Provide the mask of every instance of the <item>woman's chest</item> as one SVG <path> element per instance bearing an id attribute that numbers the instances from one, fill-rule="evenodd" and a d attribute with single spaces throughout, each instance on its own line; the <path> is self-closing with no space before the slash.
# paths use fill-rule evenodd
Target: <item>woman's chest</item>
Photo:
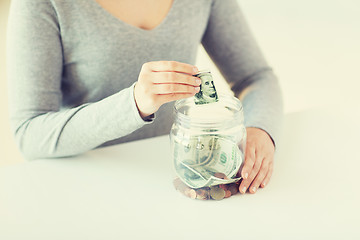
<path id="1" fill-rule="evenodd" d="M 96 0 L 97 3 L 106 11 L 116 18 L 128 24 L 142 29 L 149 30 L 156 28 L 166 17 L 170 11 L 173 4 L 173 0 Z"/>

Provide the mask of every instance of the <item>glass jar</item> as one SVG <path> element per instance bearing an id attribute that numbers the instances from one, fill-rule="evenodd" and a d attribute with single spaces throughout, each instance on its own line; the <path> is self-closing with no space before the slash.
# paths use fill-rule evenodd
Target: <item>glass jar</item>
<path id="1" fill-rule="evenodd" d="M 219 95 L 219 101 L 215 103 L 196 105 L 193 98 L 182 99 L 175 102 L 174 109 L 175 119 L 170 133 L 171 147 L 175 174 L 174 187 L 187 196 L 192 198 L 205 199 L 214 199 L 218 200 L 236 193 L 237 189 L 234 184 L 240 181 L 237 174 L 243 162 L 246 139 L 246 130 L 244 124 L 243 108 L 239 99 L 229 95 Z"/>

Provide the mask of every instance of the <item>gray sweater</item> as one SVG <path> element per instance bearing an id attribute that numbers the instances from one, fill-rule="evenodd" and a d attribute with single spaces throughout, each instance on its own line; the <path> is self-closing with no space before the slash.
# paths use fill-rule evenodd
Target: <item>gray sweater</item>
<path id="1" fill-rule="evenodd" d="M 12 0 L 8 26 L 8 45 L 7 64 L 9 87 L 11 121 L 13 125 L 16 141 L 27 159 L 72 156 L 97 147 L 168 134 L 172 124 L 172 111 L 173 103 L 163 105 L 156 114 L 155 120 L 146 123 L 140 116 L 133 97 L 133 87 L 137 79 L 142 65 L 146 62 L 160 60 L 171 60 L 194 64 L 198 47 L 202 44 L 223 75 L 236 95 L 248 89 L 242 101 L 244 107 L 245 125 L 260 128 L 266 131 L 277 142 L 282 115 L 282 102 L 281 91 L 277 80 L 261 53 L 247 26 L 236 0 L 174 0 L 171 10 L 161 24 L 152 30 L 144 30 L 128 24 L 114 17 L 93 0 Z"/>

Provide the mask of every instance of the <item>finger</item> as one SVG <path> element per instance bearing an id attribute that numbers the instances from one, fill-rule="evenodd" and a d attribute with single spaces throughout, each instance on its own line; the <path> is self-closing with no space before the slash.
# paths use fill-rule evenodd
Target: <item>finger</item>
<path id="1" fill-rule="evenodd" d="M 246 149 L 244 165 L 241 172 L 241 175 L 243 179 L 247 179 L 254 165 L 255 161 L 255 148 L 253 147 L 248 146 Z"/>
<path id="2" fill-rule="evenodd" d="M 149 62 L 144 64 L 143 67 L 145 70 L 159 72 L 177 72 L 184 73 L 192 75 L 197 73 L 198 71 L 197 67 L 192 65 L 175 61 L 152 61 L 154 62 Z"/>
<path id="3" fill-rule="evenodd" d="M 264 160 L 262 163 L 261 169 L 260 170 L 255 178 L 252 183 L 249 189 L 249 192 L 252 193 L 256 193 L 257 189 L 258 189 L 260 184 L 262 183 L 266 176 L 268 172 L 269 168 L 269 161 L 265 159 Z"/>
<path id="4" fill-rule="evenodd" d="M 243 180 L 239 187 L 239 191 L 244 194 L 249 187 L 250 185 L 251 184 L 258 173 L 260 169 L 263 159 L 264 158 L 258 157 L 257 158 L 253 166 L 253 168 L 250 173 L 248 178 Z"/>
<path id="5" fill-rule="evenodd" d="M 155 96 L 160 99 L 158 100 L 163 103 L 165 103 L 181 99 L 188 98 L 194 96 L 194 93 L 179 93 L 175 94 L 167 94 L 159 95 Z"/>
<path id="6" fill-rule="evenodd" d="M 196 87 L 188 85 L 182 84 L 155 84 L 153 88 L 153 93 L 156 94 L 164 95 L 165 94 L 174 94 L 181 93 L 194 94 L 200 91 L 200 87 Z"/>
<path id="7" fill-rule="evenodd" d="M 274 165 L 272 161 L 269 166 L 269 168 L 268 172 L 266 176 L 262 182 L 260 186 L 263 188 L 268 184 L 271 178 L 273 171 L 273 165 Z"/>
<path id="8" fill-rule="evenodd" d="M 199 86 L 201 83 L 201 79 L 197 77 L 193 77 L 193 76 L 181 73 L 173 72 L 158 72 L 160 73 L 152 74 L 151 78 L 153 78 L 152 82 L 156 84 L 172 83 L 185 84 L 195 86 Z"/>

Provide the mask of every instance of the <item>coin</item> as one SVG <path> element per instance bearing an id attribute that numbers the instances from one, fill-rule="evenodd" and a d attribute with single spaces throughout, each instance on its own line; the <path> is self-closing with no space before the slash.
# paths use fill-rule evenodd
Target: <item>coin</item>
<path id="1" fill-rule="evenodd" d="M 225 174 L 220 172 L 216 172 L 214 175 L 214 177 L 216 177 L 222 179 L 228 179 L 226 175 Z"/>
<path id="2" fill-rule="evenodd" d="M 189 187 L 180 180 L 182 179 L 177 178 L 175 180 L 174 178 L 173 184 L 176 190 L 177 190 L 183 193 L 185 192 L 185 189 L 189 189 Z"/>
<path id="3" fill-rule="evenodd" d="M 197 195 L 196 198 L 201 200 L 205 200 L 209 198 L 209 191 L 205 189 L 197 189 L 196 192 Z"/>
<path id="4" fill-rule="evenodd" d="M 224 184 L 217 185 L 219 186 L 219 187 L 226 191 L 227 189 L 228 191 L 228 185 Z"/>
<path id="5" fill-rule="evenodd" d="M 182 190 L 184 191 L 181 191 L 185 196 L 190 197 L 190 191 L 191 189 L 187 187 Z"/>
<path id="6" fill-rule="evenodd" d="M 228 189 L 231 193 L 231 195 L 236 195 L 234 194 L 238 193 L 239 189 L 238 190 L 238 185 L 236 183 L 232 183 L 228 185 Z"/>
<path id="7" fill-rule="evenodd" d="M 212 199 L 217 200 L 221 200 L 225 197 L 225 193 L 224 189 L 223 189 L 219 187 L 211 187 L 210 191 L 210 195 Z"/>
<path id="8" fill-rule="evenodd" d="M 193 199 L 206 200 L 210 199 L 217 200 L 221 200 L 225 198 L 228 198 L 238 192 L 238 187 L 237 183 L 223 184 L 211 187 L 205 187 L 196 189 L 188 187 L 180 178 L 176 178 L 173 180 L 173 184 L 176 190 L 177 190 L 187 197 Z"/>
<path id="9" fill-rule="evenodd" d="M 173 184 L 176 190 L 180 189 L 178 188 L 184 183 L 179 179 L 181 178 L 176 178 L 173 180 Z"/>
<path id="10" fill-rule="evenodd" d="M 188 196 L 192 199 L 196 199 L 197 195 L 196 191 L 194 189 L 190 189 L 188 192 Z"/>
<path id="11" fill-rule="evenodd" d="M 229 198 L 232 194 L 231 195 L 231 191 L 227 190 L 225 192 L 225 198 Z"/>

